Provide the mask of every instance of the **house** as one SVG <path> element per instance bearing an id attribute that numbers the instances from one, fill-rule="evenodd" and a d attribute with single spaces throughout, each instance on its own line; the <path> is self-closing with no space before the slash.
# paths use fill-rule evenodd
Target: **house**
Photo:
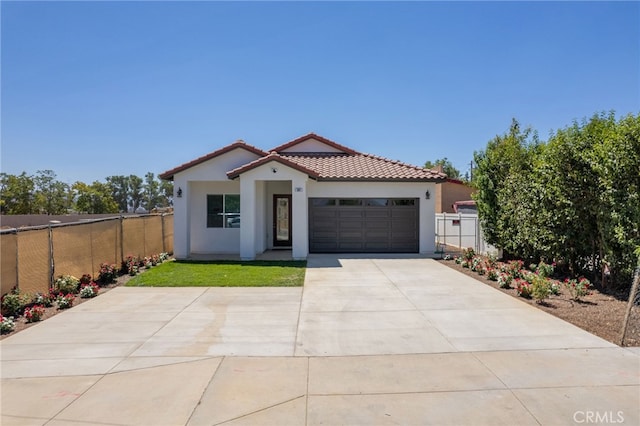
<path id="1" fill-rule="evenodd" d="M 476 190 L 468 184 L 458 179 L 447 178 L 442 183 L 436 187 L 435 199 L 436 205 L 436 213 L 452 213 L 456 212 L 455 204 L 464 201 L 468 201 L 472 199 L 472 195 Z M 435 170 L 442 171 L 437 169 Z"/>
<path id="2" fill-rule="evenodd" d="M 442 173 L 359 152 L 318 135 L 310 133 L 265 152 L 240 140 L 211 153 L 162 173 L 160 178 L 174 181 L 174 256 L 179 259 L 185 259 L 197 254 L 238 254 L 242 260 L 251 260 L 264 251 L 282 248 L 291 249 L 293 259 L 305 259 L 310 252 L 416 253 L 429 254 L 435 252 L 435 186 L 447 177 Z"/>

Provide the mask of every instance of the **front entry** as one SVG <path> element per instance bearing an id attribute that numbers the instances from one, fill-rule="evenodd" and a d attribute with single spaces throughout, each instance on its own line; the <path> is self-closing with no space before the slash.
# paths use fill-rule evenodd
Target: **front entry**
<path id="1" fill-rule="evenodd" d="M 273 247 L 291 247 L 292 245 L 291 224 L 292 226 L 291 214 L 292 210 L 291 205 L 291 197 L 290 193 L 285 195 L 273 195 Z"/>

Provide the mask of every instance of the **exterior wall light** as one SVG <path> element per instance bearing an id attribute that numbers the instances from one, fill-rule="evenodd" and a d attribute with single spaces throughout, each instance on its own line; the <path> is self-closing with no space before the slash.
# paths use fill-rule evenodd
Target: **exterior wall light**
<path id="1" fill-rule="evenodd" d="M 429 190 L 427 190 L 425 194 L 425 199 L 429 200 L 430 199 L 430 195 L 431 195 Z"/>
<path id="2" fill-rule="evenodd" d="M 177 198 L 182 198 L 182 189 L 179 187 L 177 191 Z"/>

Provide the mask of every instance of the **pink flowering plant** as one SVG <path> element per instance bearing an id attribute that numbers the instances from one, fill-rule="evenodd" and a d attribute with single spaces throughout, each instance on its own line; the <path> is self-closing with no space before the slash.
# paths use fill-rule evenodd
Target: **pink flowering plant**
<path id="1" fill-rule="evenodd" d="M 24 314 L 25 320 L 26 318 L 27 323 L 37 322 L 41 320 L 44 315 L 46 310 L 45 310 L 44 306 L 40 305 L 35 305 L 25 309 Z"/>
<path id="2" fill-rule="evenodd" d="M 117 274 L 116 265 L 107 263 L 101 263 L 98 277 L 97 281 L 103 285 L 110 284 L 116 280 Z"/>
<path id="3" fill-rule="evenodd" d="M 523 279 L 519 278 L 517 278 L 513 281 L 515 281 L 515 284 L 517 295 L 526 298 L 531 298 L 532 290 L 532 284 Z"/>
<path id="4" fill-rule="evenodd" d="M 507 289 L 511 288 L 511 284 L 513 280 L 512 276 L 505 272 L 501 272 L 498 277 L 497 280 L 499 287 Z"/>
<path id="5" fill-rule="evenodd" d="M 565 289 L 566 287 L 573 301 L 579 301 L 581 297 L 588 295 L 590 292 L 591 284 L 588 279 L 581 277 L 578 279 L 565 279 Z"/>
<path id="6" fill-rule="evenodd" d="M 75 296 L 72 294 L 65 294 L 63 295 L 59 295 L 57 299 L 56 300 L 58 307 L 58 309 L 67 309 L 72 307 L 75 300 Z"/>
<path id="7" fill-rule="evenodd" d="M 92 298 L 98 295 L 99 289 L 99 287 L 95 282 L 91 282 L 91 283 L 83 285 L 79 293 L 81 298 Z"/>

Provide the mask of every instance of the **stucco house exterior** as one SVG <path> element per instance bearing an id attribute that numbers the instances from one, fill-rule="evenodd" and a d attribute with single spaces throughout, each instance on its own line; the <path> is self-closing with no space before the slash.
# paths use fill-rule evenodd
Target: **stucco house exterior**
<path id="1" fill-rule="evenodd" d="M 447 178 L 443 173 L 359 152 L 315 134 L 310 133 L 265 152 L 240 140 L 161 174 L 161 178 L 174 181 L 174 256 L 180 260 L 203 254 L 234 254 L 245 260 L 252 260 L 265 251 L 282 248 L 291 250 L 293 259 L 305 259 L 310 252 L 416 253 L 429 254 L 435 252 L 435 201 L 436 185 Z"/>

